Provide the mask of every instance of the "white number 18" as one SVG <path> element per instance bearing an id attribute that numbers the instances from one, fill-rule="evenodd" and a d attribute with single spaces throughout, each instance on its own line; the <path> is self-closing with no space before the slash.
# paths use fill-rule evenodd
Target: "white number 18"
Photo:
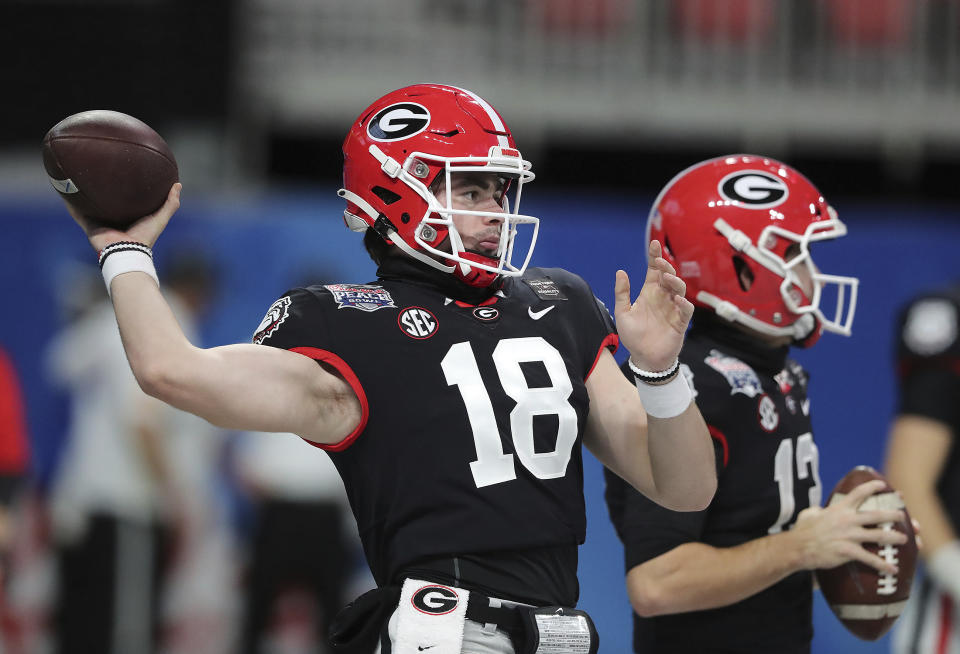
<path id="1" fill-rule="evenodd" d="M 517 403 L 510 415 L 511 436 L 515 452 L 526 469 L 539 479 L 559 478 L 565 474 L 577 435 L 577 413 L 568 400 L 573 389 L 561 354 L 541 337 L 504 339 L 495 348 L 492 356 L 503 390 Z M 505 454 L 492 403 L 470 343 L 462 342 L 452 346 L 441 363 L 447 383 L 458 387 L 466 409 L 477 451 L 477 460 L 470 463 L 471 472 L 478 488 L 516 479 L 513 454 Z M 533 425 L 534 417 L 540 415 L 557 415 L 558 432 L 554 451 L 539 453 L 535 451 Z M 549 377 L 551 386 L 532 388 L 527 384 L 520 363 L 539 362 L 543 364 Z"/>

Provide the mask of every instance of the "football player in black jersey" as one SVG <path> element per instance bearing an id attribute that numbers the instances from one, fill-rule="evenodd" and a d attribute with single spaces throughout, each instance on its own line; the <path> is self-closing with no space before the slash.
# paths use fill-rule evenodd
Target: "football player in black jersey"
<path id="1" fill-rule="evenodd" d="M 693 308 L 684 296 L 685 284 L 661 255 L 659 242 L 649 244 L 646 280 L 634 303 L 626 273 L 617 271 L 615 290 L 618 336 L 608 313 L 581 278 L 559 268 L 528 268 L 539 219 L 517 213 L 521 188 L 535 177 L 499 114 L 476 93 L 449 86 L 422 83 L 387 94 L 362 112 L 343 143 L 345 222 L 365 235 L 365 245 L 379 266 L 376 280 L 366 284 L 336 283 L 289 290 L 270 307 L 251 343 L 199 350 L 185 340 L 151 277 L 150 248 L 179 204 L 179 184 L 173 186 L 165 207 L 121 233 L 99 227 L 74 214 L 99 254 L 132 369 L 146 392 L 227 428 L 291 432 L 328 451 L 343 478 L 378 591 L 360 598 L 338 618 L 333 639 L 342 651 L 421 652 L 513 652 L 561 638 L 571 652 L 594 653 L 598 642 L 589 617 L 572 609 L 578 599 L 577 547 L 585 537 L 581 444 L 654 501 L 677 510 L 703 510 L 713 496 L 716 481 L 710 437 L 676 361 Z M 611 353 L 620 339 L 638 370 L 636 385 L 624 380 Z"/>
<path id="2" fill-rule="evenodd" d="M 634 608 L 634 650 L 646 654 L 764 653 L 791 654 L 809 651 L 812 634 L 812 569 L 832 567 L 853 559 L 888 572 L 891 566 L 862 547 L 863 542 L 901 543 L 905 536 L 865 526 L 899 518 L 899 511 L 856 512 L 860 502 L 883 486 L 882 481 L 861 485 L 842 502 L 820 509 L 822 490 L 818 470 L 818 452 L 811 430 L 806 371 L 787 356 L 791 345 L 811 346 L 824 330 L 849 335 L 855 307 L 857 279 L 821 274 L 811 259 L 810 244 L 844 235 L 847 230 L 811 182 L 789 166 L 764 157 L 734 155 L 703 161 L 678 174 L 660 193 L 648 217 L 647 240 L 663 242 L 663 255 L 687 281 L 687 296 L 697 307 L 679 360 L 714 440 L 719 490 L 707 510 L 681 513 L 656 505 L 607 472 L 607 501 L 612 519 L 625 548 L 628 594 Z M 830 317 L 819 308 L 826 293 L 837 301 Z"/>
<path id="3" fill-rule="evenodd" d="M 951 653 L 960 652 L 960 447 L 956 444 L 960 433 L 960 283 L 917 296 L 901 313 L 898 332 L 897 371 L 899 376 L 900 406 L 891 431 L 886 462 L 887 475 L 891 485 L 901 492 L 912 515 L 923 527 L 925 574 L 912 594 L 906 611 L 895 632 L 893 650 L 899 654 Z"/>

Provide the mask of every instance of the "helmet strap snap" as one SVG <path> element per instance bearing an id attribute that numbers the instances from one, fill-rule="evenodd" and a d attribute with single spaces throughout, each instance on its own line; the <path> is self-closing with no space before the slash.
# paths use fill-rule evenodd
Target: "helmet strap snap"
<path id="1" fill-rule="evenodd" d="M 381 212 L 375 221 L 372 227 L 384 240 L 391 240 L 391 234 L 397 231 L 393 223 Z"/>

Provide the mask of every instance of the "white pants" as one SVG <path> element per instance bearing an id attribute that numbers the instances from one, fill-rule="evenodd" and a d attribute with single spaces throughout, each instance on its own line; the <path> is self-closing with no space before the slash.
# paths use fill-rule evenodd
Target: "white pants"
<path id="1" fill-rule="evenodd" d="M 960 606 L 948 594 L 941 592 L 927 577 L 917 576 L 905 611 L 895 625 L 892 641 L 892 654 L 960 654 Z"/>

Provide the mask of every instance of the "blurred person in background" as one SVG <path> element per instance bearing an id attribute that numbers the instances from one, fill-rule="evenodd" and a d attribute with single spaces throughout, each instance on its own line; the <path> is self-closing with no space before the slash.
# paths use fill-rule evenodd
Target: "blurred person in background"
<path id="1" fill-rule="evenodd" d="M 48 484 L 39 476 L 32 476 L 25 485 L 23 501 L 14 512 L 15 527 L 5 579 L 5 594 L 3 600 L 3 630 L 5 654 L 24 654 L 51 651 L 50 619 L 55 586 L 48 497 L 49 491 Z M 54 268 L 50 289 L 55 297 L 58 315 L 62 324 L 73 323 L 100 304 L 106 296 L 94 266 L 66 258 Z"/>
<path id="2" fill-rule="evenodd" d="M 386 94 L 361 113 L 344 140 L 344 221 L 364 234 L 369 254 L 380 266 L 372 284 L 331 284 L 290 290 L 270 307 L 252 343 L 196 349 L 178 327 L 158 290 L 151 249 L 179 205 L 181 185 L 175 183 L 163 208 L 121 232 L 100 227 L 68 207 L 100 256 L 131 367 L 144 388 L 158 398 L 232 429 L 295 433 L 329 452 L 342 477 L 377 588 L 356 601 L 337 619 L 334 638 L 347 651 L 418 652 L 511 654 L 539 639 L 539 629 L 589 641 L 582 650 L 595 654 L 598 645 L 589 615 L 576 609 L 578 545 L 585 539 L 582 444 L 655 500 L 679 510 L 703 509 L 713 495 L 715 478 L 710 437 L 675 361 L 693 308 L 683 297 L 684 285 L 652 242 L 643 286 L 634 303 L 626 273 L 616 272 L 617 330 L 637 366 L 647 371 L 636 387 L 623 378 L 611 353 L 619 340 L 610 316 L 581 278 L 560 268 L 527 270 L 539 220 L 516 213 L 521 186 L 534 178 L 500 115 L 477 94 L 449 85 L 419 84 Z M 529 239 L 517 234 L 517 226 L 527 226 Z"/>
<path id="3" fill-rule="evenodd" d="M 960 282 L 918 295 L 901 311 L 898 322 L 897 371 L 899 382 L 899 407 L 890 432 L 885 467 L 890 484 L 901 493 L 913 518 L 923 525 L 923 573 L 915 580 L 906 612 L 898 624 L 894 636 L 894 651 L 898 654 L 955 654 L 960 652 L 960 448 L 956 445 L 960 430 Z"/>
<path id="4" fill-rule="evenodd" d="M 238 595 L 238 559 L 229 501 L 226 442 L 226 432 L 189 413 L 174 410 L 167 408 L 163 440 L 174 491 L 171 495 L 176 501 L 173 540 L 167 556 L 161 596 L 162 643 L 164 654 L 232 654 L 240 605 Z M 191 245 L 189 250 L 177 252 L 166 265 L 164 277 L 168 300 L 179 322 L 195 336 L 198 324 L 208 311 L 217 289 L 218 275 L 213 263 Z"/>
<path id="5" fill-rule="evenodd" d="M 627 592 L 634 610 L 634 651 L 645 654 L 774 653 L 807 654 L 812 640 L 812 571 L 856 560 L 888 573 L 893 566 L 863 547 L 866 542 L 903 543 L 905 535 L 865 526 L 899 518 L 900 511 L 857 512 L 858 503 L 884 486 L 876 481 L 861 485 L 843 501 L 820 509 L 822 491 L 807 393 L 808 373 L 788 355 L 791 346 L 810 347 L 827 331 L 849 336 L 855 308 L 858 279 L 822 274 L 812 260 L 811 245 L 845 235 L 847 229 L 816 188 L 797 171 L 778 161 L 758 156 L 730 155 L 700 162 L 680 173 L 662 189 L 648 217 L 646 238 L 664 243 L 664 256 L 687 281 L 687 295 L 697 308 L 679 360 L 714 440 L 718 490 L 707 510 L 681 513 L 656 505 L 606 470 L 608 509 L 625 550 Z M 828 315 L 827 295 L 836 300 L 835 313 Z M 623 373 L 634 376 L 627 363 Z"/>
<path id="6" fill-rule="evenodd" d="M 24 486 L 28 474 L 29 454 L 29 444 L 26 425 L 26 409 L 20 385 L 19 377 L 7 352 L 0 345 L 0 605 L 3 605 L 3 589 L 6 583 L 9 550 L 13 540 L 14 523 L 12 513 L 16 502 Z"/>
<path id="7" fill-rule="evenodd" d="M 327 627 L 348 598 L 347 593 L 356 582 L 358 566 L 362 566 L 362 551 L 341 479 L 328 455 L 292 434 L 245 432 L 240 437 L 235 454 L 239 477 L 253 504 L 252 531 L 247 555 L 240 651 L 249 654 L 289 651 L 327 653 Z M 374 584 L 371 579 L 364 590 Z"/>
<path id="8" fill-rule="evenodd" d="M 55 624 L 56 651 L 60 654 L 100 652 L 130 654 L 155 652 L 160 641 L 162 616 L 161 591 L 170 546 L 182 553 L 197 536 L 197 485 L 186 483 L 186 465 L 204 465 L 210 457 L 174 456 L 177 445 L 196 451 L 197 447 L 209 447 L 211 425 L 166 405 L 140 391 L 126 359 L 112 308 L 101 289 L 101 299 L 85 309 L 70 312 L 75 319 L 53 338 L 46 354 L 51 379 L 70 394 L 71 422 L 50 495 L 51 526 L 57 565 Z M 173 314 L 186 332 L 196 337 L 198 318 L 210 296 L 212 278 L 197 258 L 185 257 L 170 265 L 170 285 L 164 289 Z"/>

